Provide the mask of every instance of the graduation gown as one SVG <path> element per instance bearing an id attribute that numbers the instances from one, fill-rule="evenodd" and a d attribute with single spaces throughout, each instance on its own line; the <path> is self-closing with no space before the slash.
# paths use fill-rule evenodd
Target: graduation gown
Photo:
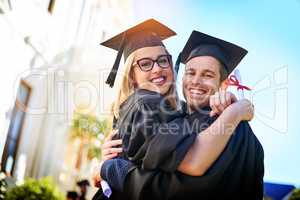
<path id="1" fill-rule="evenodd" d="M 128 199 L 249 199 L 254 200 L 259 199 L 263 199 L 264 154 L 262 147 L 248 123 L 244 121 L 239 124 L 225 149 L 217 160 L 203 176 L 195 177 L 189 176 L 179 172 L 167 173 L 157 170 L 150 172 L 137 167 L 128 174 L 125 181 L 124 192 Z M 189 120 L 196 120 L 195 116 L 198 114 L 193 114 Z M 199 127 L 193 127 L 197 129 Z"/>
<path id="2" fill-rule="evenodd" d="M 159 169 L 168 172 L 174 172 L 191 145 L 195 140 L 197 133 L 190 130 L 185 131 L 183 130 L 189 128 L 189 122 L 186 113 L 181 110 L 175 110 L 166 98 L 158 93 L 146 90 L 137 90 L 134 94 L 129 97 L 121 106 L 119 119 L 117 120 L 116 127 L 118 130 L 118 138 L 122 138 L 122 144 L 123 150 L 121 157 L 129 160 L 146 170 L 150 170 Z M 179 147 L 181 151 L 174 151 Z"/>
<path id="3" fill-rule="evenodd" d="M 154 163 L 148 170 L 145 170 L 145 165 L 138 165 L 131 169 L 126 178 L 123 192 L 113 191 L 112 199 L 201 199 L 262 199 L 263 189 L 262 185 L 264 171 L 263 162 L 263 151 L 261 146 L 247 122 L 240 123 L 225 149 L 218 159 L 204 176 L 196 177 L 188 176 L 176 171 L 171 171 L 177 168 L 180 162 L 192 144 L 180 145 L 185 143 L 176 142 L 173 149 L 169 151 L 169 159 L 159 153 L 165 151 L 168 141 L 173 139 L 174 135 L 166 134 L 165 140 L 161 140 L 162 135 L 158 134 L 157 140 L 153 140 L 147 145 L 154 148 L 145 155 L 144 159 Z M 210 125 L 215 119 L 201 113 L 194 113 L 186 118 L 192 126 L 193 133 L 198 133 Z M 187 132 L 191 131 L 185 127 L 182 127 L 181 132 Z M 103 195 L 101 197 L 101 191 L 99 191 L 99 199 L 106 199 Z M 184 134 L 194 140 L 193 134 Z M 159 168 L 153 167 L 157 164 L 163 166 Z M 187 139 L 181 136 L 183 141 Z M 170 171 L 161 169 L 171 169 Z"/>
<path id="4" fill-rule="evenodd" d="M 121 138 L 123 142 L 123 151 L 121 155 L 122 158 L 132 161 L 136 166 L 140 166 L 144 170 L 155 170 L 159 169 L 165 172 L 175 172 L 178 166 L 195 140 L 197 133 L 189 129 L 189 122 L 186 113 L 182 110 L 175 110 L 166 99 L 166 98 L 158 93 L 146 90 L 138 90 L 128 98 L 120 107 L 120 117 L 116 122 L 115 127 L 118 131 L 118 135 L 113 139 L 117 139 Z M 110 198 L 117 198 L 117 192 L 113 191 L 113 196 Z M 101 196 L 101 190 L 96 194 L 94 199 L 97 199 L 96 196 Z"/>

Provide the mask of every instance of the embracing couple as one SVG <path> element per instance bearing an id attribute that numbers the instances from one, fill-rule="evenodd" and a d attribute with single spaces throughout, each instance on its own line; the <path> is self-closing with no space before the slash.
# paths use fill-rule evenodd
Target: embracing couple
<path id="1" fill-rule="evenodd" d="M 104 46 L 117 50 L 118 54 L 115 62 L 107 80 L 108 84 L 113 88 L 122 55 L 124 55 L 124 72 L 116 100 L 113 105 L 112 112 L 114 119 L 114 131 L 105 141 L 102 148 L 102 161 L 93 174 L 94 185 L 100 188 L 93 199 L 108 199 L 103 193 L 100 184 L 101 180 L 105 180 L 113 190 L 109 199 L 208 199 L 263 199 L 264 153 L 260 143 L 252 131 L 248 122 L 253 118 L 254 108 L 250 101 L 243 99 L 237 100 L 233 94 L 225 90 L 223 84 L 226 79 L 247 53 L 245 49 L 233 44 L 197 31 L 193 31 L 173 67 L 172 58 L 162 41 L 177 34 L 169 28 L 154 19 L 150 19 L 129 29 L 102 43 Z M 185 64 L 185 71 L 182 79 L 185 102 L 179 100 L 176 90 L 176 79 L 180 63 Z"/>

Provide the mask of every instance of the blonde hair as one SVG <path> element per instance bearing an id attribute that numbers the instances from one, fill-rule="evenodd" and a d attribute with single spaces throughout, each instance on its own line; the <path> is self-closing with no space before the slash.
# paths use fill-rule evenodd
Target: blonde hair
<path id="1" fill-rule="evenodd" d="M 128 97 L 134 93 L 135 89 L 133 82 L 133 74 L 132 67 L 135 57 L 135 51 L 128 56 L 128 57 L 125 62 L 124 66 L 125 70 L 121 79 L 120 85 L 119 85 L 117 97 L 115 101 L 113 102 L 112 106 L 111 115 L 117 119 L 119 118 L 119 110 L 122 103 L 126 101 Z M 173 82 L 168 92 L 164 95 L 170 103 L 173 108 L 176 109 L 179 107 L 179 103 L 177 91 L 176 92 L 175 76 L 172 61 L 171 64 L 173 75 Z M 167 49 L 165 49 L 166 53 L 168 53 Z"/>

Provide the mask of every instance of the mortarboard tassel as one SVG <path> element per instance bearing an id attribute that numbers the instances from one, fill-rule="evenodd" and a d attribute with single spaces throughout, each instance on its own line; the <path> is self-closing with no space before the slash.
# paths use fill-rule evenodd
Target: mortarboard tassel
<path id="1" fill-rule="evenodd" d="M 181 54 L 180 52 L 175 63 L 175 70 L 177 76 L 179 70 L 181 59 Z"/>
<path id="2" fill-rule="evenodd" d="M 107 83 L 111 88 L 115 85 L 114 84 L 118 70 L 120 63 L 121 58 L 123 53 L 124 47 L 125 34 L 124 32 L 121 44 L 116 58 L 113 66 L 106 81 L 106 85 Z"/>

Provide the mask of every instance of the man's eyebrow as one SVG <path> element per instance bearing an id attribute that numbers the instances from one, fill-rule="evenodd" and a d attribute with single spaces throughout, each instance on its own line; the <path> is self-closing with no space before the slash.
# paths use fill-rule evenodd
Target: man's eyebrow
<path id="1" fill-rule="evenodd" d="M 205 73 L 211 73 L 215 75 L 217 74 L 213 71 L 208 69 L 206 69 L 202 72 Z"/>
<path id="2" fill-rule="evenodd" d="M 195 70 L 195 69 L 191 67 L 187 67 L 186 66 L 185 71 L 191 70 Z"/>

